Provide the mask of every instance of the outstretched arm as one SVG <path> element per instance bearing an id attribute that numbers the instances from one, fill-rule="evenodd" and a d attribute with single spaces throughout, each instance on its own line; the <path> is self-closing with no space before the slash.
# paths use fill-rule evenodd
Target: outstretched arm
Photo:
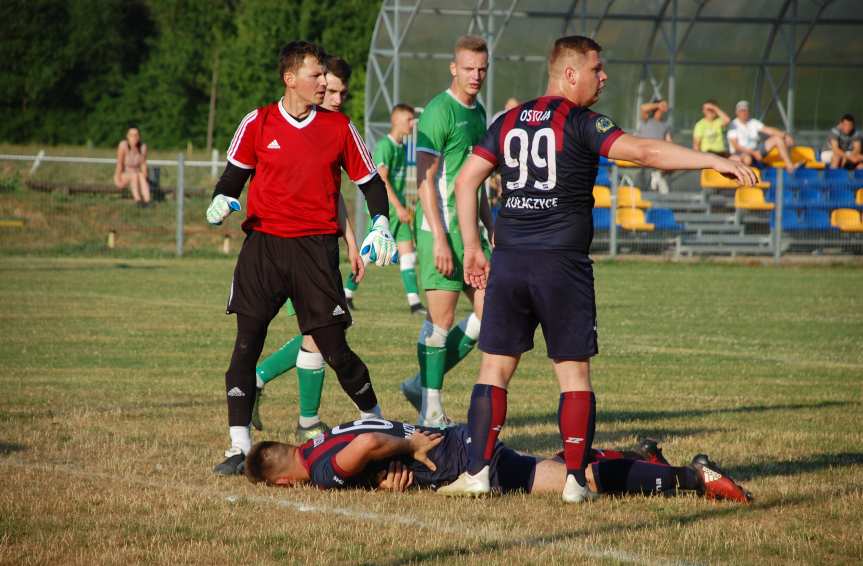
<path id="1" fill-rule="evenodd" d="M 608 158 L 632 161 L 649 168 L 672 170 L 687 170 L 712 168 L 727 176 L 734 177 L 741 185 L 754 186 L 757 182 L 755 175 L 750 168 L 742 164 L 718 156 L 714 154 L 697 152 L 690 149 L 660 140 L 642 138 L 624 133 L 612 145 L 608 154 Z"/>
<path id="2" fill-rule="evenodd" d="M 428 452 L 442 441 L 443 436 L 439 433 L 427 434 L 417 430 L 411 437 L 406 439 L 381 433 L 364 433 L 357 436 L 342 450 L 335 457 L 335 464 L 348 476 L 356 475 L 362 471 L 369 462 L 384 460 L 401 455 L 410 455 L 433 471 L 436 470 L 436 466 L 428 457 Z"/>

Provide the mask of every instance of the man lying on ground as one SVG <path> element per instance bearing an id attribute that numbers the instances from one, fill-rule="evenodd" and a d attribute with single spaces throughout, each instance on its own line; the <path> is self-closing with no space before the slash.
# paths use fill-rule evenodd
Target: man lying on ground
<path id="1" fill-rule="evenodd" d="M 440 430 L 421 427 L 406 423 L 375 418 L 345 423 L 299 446 L 270 441 L 257 443 L 248 454 L 245 463 L 245 474 L 250 481 L 282 486 L 311 484 L 323 489 L 338 488 L 381 488 L 401 491 L 411 485 L 436 489 L 453 481 L 467 468 L 469 433 L 466 424 Z M 629 493 L 675 495 L 686 492 L 694 492 L 707 498 L 748 502 L 752 496 L 701 453 L 689 465 L 678 467 L 668 465 L 654 441 L 647 441 L 639 453 L 594 450 L 586 475 L 590 490 L 595 493 L 618 494 Z M 566 467 L 560 454 L 547 458 L 520 453 L 497 441 L 490 467 L 490 482 L 495 492 L 561 493 L 566 479 Z"/>

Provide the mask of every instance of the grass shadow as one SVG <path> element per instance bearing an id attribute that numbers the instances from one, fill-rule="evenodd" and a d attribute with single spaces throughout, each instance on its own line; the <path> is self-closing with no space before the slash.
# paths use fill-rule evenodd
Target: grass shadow
<path id="1" fill-rule="evenodd" d="M 619 449 L 626 449 L 632 447 L 616 445 L 623 439 L 634 436 L 641 437 L 649 437 L 659 440 L 661 445 L 662 440 L 670 436 L 679 437 L 695 436 L 707 433 L 722 432 L 724 429 L 710 428 L 686 428 L 678 429 L 656 428 L 642 428 L 637 429 L 605 432 L 597 432 L 593 444 L 594 448 Z M 537 434 L 519 434 L 507 435 L 503 440 L 507 445 L 517 450 L 533 453 L 542 453 L 555 452 L 562 449 L 560 436 L 556 433 L 541 433 Z"/>
<path id="2" fill-rule="evenodd" d="M 27 449 L 27 447 L 21 444 L 13 443 L 0 442 L 0 456 L 6 456 L 14 453 L 23 451 Z"/>
<path id="3" fill-rule="evenodd" d="M 808 458 L 793 460 L 786 460 L 775 462 L 763 462 L 729 468 L 728 472 L 738 479 L 745 481 L 757 478 L 776 476 L 791 476 L 818 471 L 829 468 L 863 465 L 863 452 L 840 452 L 814 455 Z"/>

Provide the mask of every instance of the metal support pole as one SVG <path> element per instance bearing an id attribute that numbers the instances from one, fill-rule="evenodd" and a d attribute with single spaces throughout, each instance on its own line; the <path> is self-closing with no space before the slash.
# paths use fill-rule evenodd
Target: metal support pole
<path id="1" fill-rule="evenodd" d="M 678 0 L 672 0 L 672 12 L 669 57 L 668 82 L 668 104 L 671 110 L 668 115 L 667 119 L 669 127 L 673 134 L 674 118 L 676 107 L 676 70 L 677 48 L 677 32 L 678 10 Z"/>
<path id="2" fill-rule="evenodd" d="M 399 0 L 395 0 L 394 5 L 393 27 L 394 31 L 393 58 L 393 101 L 396 105 L 401 102 L 400 93 L 400 60 L 401 34 L 399 24 Z"/>
<path id="3" fill-rule="evenodd" d="M 616 216 L 617 200 L 619 180 L 619 169 L 616 163 L 611 166 L 611 201 L 610 205 L 609 250 L 609 256 L 613 258 L 617 253 L 617 229 Z"/>
<path id="4" fill-rule="evenodd" d="M 782 251 L 782 224 L 784 208 L 784 171 L 779 170 L 777 175 L 776 188 L 776 202 L 774 226 L 773 258 L 775 264 L 779 264 L 781 259 Z"/>
<path id="5" fill-rule="evenodd" d="M 789 133 L 793 134 L 795 129 L 794 122 L 795 87 L 796 75 L 796 57 L 797 53 L 796 42 L 796 25 L 798 2 L 794 0 L 792 7 L 792 19 L 790 25 L 789 54 L 788 86 L 787 95 L 787 128 Z"/>
<path id="6" fill-rule="evenodd" d="M 182 258 L 184 249 L 184 205 L 185 189 L 184 184 L 185 154 L 179 153 L 177 160 L 177 186 L 175 194 L 176 204 L 176 255 Z"/>
<path id="7" fill-rule="evenodd" d="M 493 13 L 494 9 L 494 0 L 488 0 L 488 17 L 486 29 L 487 33 L 488 57 L 488 67 L 486 81 L 486 120 L 490 123 L 491 118 L 494 114 L 494 71 L 495 67 L 494 58 L 495 40 L 494 17 Z"/>

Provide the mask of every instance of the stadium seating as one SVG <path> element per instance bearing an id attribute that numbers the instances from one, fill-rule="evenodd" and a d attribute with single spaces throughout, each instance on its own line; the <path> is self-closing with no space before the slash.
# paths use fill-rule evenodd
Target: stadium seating
<path id="1" fill-rule="evenodd" d="M 854 193 L 847 184 L 846 186 L 830 187 L 828 190 L 828 196 L 827 203 L 830 208 L 852 208 L 857 206 Z"/>
<path id="2" fill-rule="evenodd" d="M 785 231 L 799 231 L 808 229 L 805 218 L 805 214 L 803 209 L 795 208 L 787 208 L 783 210 L 782 225 L 782 229 Z M 771 230 L 775 228 L 775 213 L 770 215 L 770 226 Z"/>
<path id="3" fill-rule="evenodd" d="M 819 209 L 811 208 L 803 211 L 805 229 L 818 231 L 829 230 L 831 226 L 830 223 L 830 215 L 826 209 Z"/>
<path id="4" fill-rule="evenodd" d="M 861 221 L 861 213 L 853 209 L 841 208 L 832 211 L 830 218 L 830 222 L 832 226 L 838 228 L 843 232 L 863 232 L 863 221 Z"/>
<path id="5" fill-rule="evenodd" d="M 682 230 L 682 226 L 676 222 L 673 211 L 667 208 L 653 208 L 648 210 L 646 216 L 646 222 L 654 224 L 657 230 L 676 231 Z"/>
<path id="6" fill-rule="evenodd" d="M 853 176 L 855 180 L 863 179 L 863 169 L 855 169 L 853 173 Z"/>
<path id="7" fill-rule="evenodd" d="M 655 230 L 655 225 L 646 221 L 644 211 L 638 208 L 622 208 L 617 210 L 617 225 L 626 230 L 651 232 Z"/>
<path id="8" fill-rule="evenodd" d="M 652 207 L 652 202 L 642 199 L 640 188 L 634 187 L 627 187 L 625 186 L 618 189 L 618 207 L 623 208 L 636 208 L 647 209 Z"/>
<path id="9" fill-rule="evenodd" d="M 817 160 L 814 148 L 806 146 L 795 146 L 790 149 L 790 156 L 793 163 L 802 163 L 806 169 L 824 169 L 826 165 Z M 784 162 L 781 158 L 776 148 L 772 148 L 764 157 L 763 164 L 773 167 L 780 168 L 785 166 Z"/>
<path id="10" fill-rule="evenodd" d="M 623 160 L 613 160 L 615 164 L 619 167 L 624 168 L 639 168 L 642 166 L 631 161 Z"/>
<path id="11" fill-rule="evenodd" d="M 856 192 L 855 205 L 863 207 L 863 188 L 859 188 Z"/>
<path id="12" fill-rule="evenodd" d="M 700 181 L 702 189 L 737 189 L 740 185 L 736 180 L 726 177 L 714 169 L 703 169 L 701 173 Z M 752 168 L 758 179 L 757 187 L 767 189 L 772 184 L 762 179 L 761 173 L 757 168 Z"/>
<path id="13" fill-rule="evenodd" d="M 824 172 L 824 177 L 825 181 L 835 183 L 848 183 L 850 179 L 849 172 L 844 169 L 826 169 Z"/>
<path id="14" fill-rule="evenodd" d="M 607 186 L 611 186 L 611 180 L 609 170 L 609 168 L 607 167 L 600 166 L 597 173 L 597 177 L 595 181 L 595 185 Z"/>
<path id="15" fill-rule="evenodd" d="M 597 185 L 593 187 L 594 207 L 597 208 L 611 208 L 611 192 L 608 186 Z"/>
<path id="16" fill-rule="evenodd" d="M 610 220 L 610 208 L 594 208 L 592 212 L 593 214 L 593 222 L 595 230 L 609 230 L 611 225 Z"/>
<path id="17" fill-rule="evenodd" d="M 735 196 L 735 208 L 746 210 L 774 210 L 775 204 L 766 202 L 763 190 L 757 188 L 747 187 L 742 187 L 737 189 Z"/>

